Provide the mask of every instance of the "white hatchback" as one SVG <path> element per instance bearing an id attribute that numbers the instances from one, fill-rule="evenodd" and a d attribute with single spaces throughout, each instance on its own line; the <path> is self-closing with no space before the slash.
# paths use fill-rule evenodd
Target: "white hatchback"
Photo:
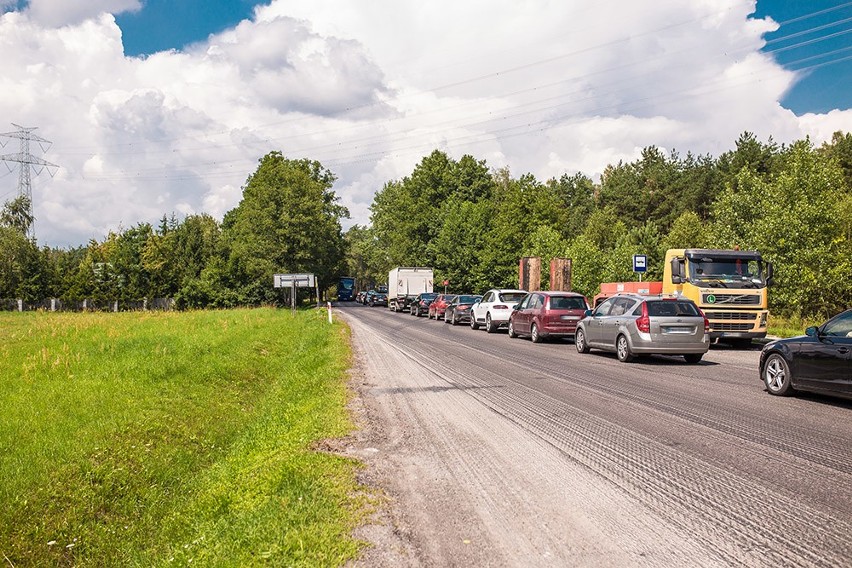
<path id="1" fill-rule="evenodd" d="M 517 289 L 493 289 L 486 292 L 480 301 L 472 306 L 470 324 L 472 329 L 477 329 L 483 324 L 487 332 L 494 333 L 501 327 L 507 327 L 511 313 L 517 304 L 528 292 Z"/>

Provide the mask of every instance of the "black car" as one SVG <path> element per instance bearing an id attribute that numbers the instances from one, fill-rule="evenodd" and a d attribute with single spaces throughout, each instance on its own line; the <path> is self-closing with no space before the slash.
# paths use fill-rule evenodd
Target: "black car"
<path id="1" fill-rule="evenodd" d="M 368 303 L 371 307 L 378 306 L 388 306 L 388 297 L 386 293 L 378 292 L 374 292 L 370 297 Z"/>
<path id="2" fill-rule="evenodd" d="M 470 323 L 470 310 L 472 305 L 481 300 L 482 296 L 478 295 L 458 295 L 448 304 L 444 312 L 444 318 L 445 322 L 454 325 L 461 323 Z"/>
<path id="3" fill-rule="evenodd" d="M 831 394 L 852 398 L 852 308 L 835 316 L 819 327 L 808 327 L 803 336 L 773 341 L 763 348 L 760 358 L 760 376 L 770 394 L 777 395 L 790 395 L 799 390 Z"/>
<path id="4" fill-rule="evenodd" d="M 439 294 L 430 292 L 428 293 L 424 293 L 418 294 L 410 304 L 410 315 L 418 317 L 422 315 L 428 315 L 428 308 L 431 303 Z"/>

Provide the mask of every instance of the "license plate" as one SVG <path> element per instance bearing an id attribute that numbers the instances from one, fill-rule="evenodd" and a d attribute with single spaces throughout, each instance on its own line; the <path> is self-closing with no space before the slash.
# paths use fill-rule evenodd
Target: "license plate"
<path id="1" fill-rule="evenodd" d="M 661 328 L 663 333 L 678 334 L 689 334 L 693 332 L 691 328 L 675 326 L 664 326 Z"/>
<path id="2" fill-rule="evenodd" d="M 575 321 L 580 319 L 580 317 L 578 316 L 564 315 L 560 317 L 561 320 L 566 321 Z"/>

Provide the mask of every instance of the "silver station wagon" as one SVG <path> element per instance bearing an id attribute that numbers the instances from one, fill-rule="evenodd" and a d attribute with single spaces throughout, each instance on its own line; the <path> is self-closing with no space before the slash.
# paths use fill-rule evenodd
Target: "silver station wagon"
<path id="1" fill-rule="evenodd" d="M 661 354 L 668 355 L 682 355 L 687 363 L 698 363 L 710 347 L 709 321 L 693 301 L 682 298 L 669 298 L 628 294 L 620 294 L 607 299 L 594 309 L 586 312 L 586 317 L 578 323 L 575 336 L 575 344 L 579 353 L 588 353 L 591 348 L 615 352 L 622 363 L 630 361 L 637 355 Z"/>

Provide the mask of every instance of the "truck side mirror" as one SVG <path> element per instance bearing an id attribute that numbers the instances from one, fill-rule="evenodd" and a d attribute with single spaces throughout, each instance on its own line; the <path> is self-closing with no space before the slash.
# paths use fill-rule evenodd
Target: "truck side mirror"
<path id="1" fill-rule="evenodd" d="M 676 257 L 671 259 L 671 280 L 673 284 L 681 284 L 684 280 L 684 266 L 682 260 Z"/>
<path id="2" fill-rule="evenodd" d="M 768 262 L 766 268 L 766 283 L 768 287 L 774 285 L 774 270 L 772 262 Z"/>

